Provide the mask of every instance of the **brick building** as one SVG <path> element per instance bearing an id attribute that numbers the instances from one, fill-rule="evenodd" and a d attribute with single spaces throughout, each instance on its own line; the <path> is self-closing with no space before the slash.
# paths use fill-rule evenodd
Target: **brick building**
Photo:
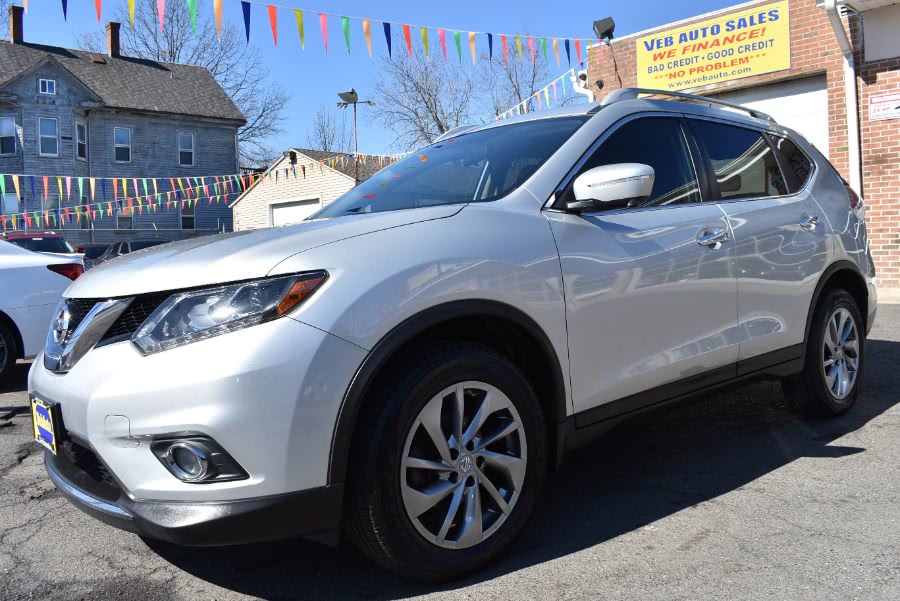
<path id="1" fill-rule="evenodd" d="M 900 3 L 896 0 L 847 0 L 846 6 L 835 6 L 833 1 L 793 0 L 786 2 L 750 2 L 614 39 L 611 44 L 591 49 L 587 79 L 598 100 L 618 87 L 649 87 L 698 93 L 751 106 L 773 115 L 778 122 L 798 130 L 817 146 L 855 189 L 861 190 L 867 204 L 870 244 L 877 267 L 880 288 L 900 288 Z M 703 68 L 678 57 L 690 55 L 678 43 L 715 39 L 715 23 L 720 24 L 720 38 L 738 23 L 753 25 L 765 35 L 772 35 L 776 27 L 784 27 L 778 39 L 762 43 L 746 40 L 737 49 L 750 48 L 764 64 L 763 69 L 747 69 L 738 53 L 715 62 L 728 73 L 705 76 Z M 778 22 L 778 8 L 788 14 Z"/>

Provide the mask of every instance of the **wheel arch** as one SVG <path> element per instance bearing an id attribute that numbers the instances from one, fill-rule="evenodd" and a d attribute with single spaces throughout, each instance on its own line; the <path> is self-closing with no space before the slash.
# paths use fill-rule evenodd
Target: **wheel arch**
<path id="1" fill-rule="evenodd" d="M 865 278 L 861 273 L 857 265 L 848 260 L 841 260 L 830 265 L 822 274 L 813 295 L 808 311 L 804 336 L 804 346 L 809 339 L 810 330 L 815 311 L 821 297 L 825 291 L 836 288 L 842 288 L 852 295 L 858 304 L 863 321 L 863 331 L 866 331 L 868 317 L 868 288 Z"/>
<path id="2" fill-rule="evenodd" d="M 407 319 L 384 336 L 372 349 L 356 372 L 345 393 L 333 433 L 329 464 L 328 484 L 345 482 L 358 417 L 367 395 L 379 378 L 390 370 L 392 362 L 428 338 L 448 338 L 484 344 L 501 352 L 520 368 L 534 390 L 545 414 L 548 438 L 549 464 L 552 468 L 560 460 L 567 413 L 566 391 L 562 365 L 550 339 L 539 325 L 521 310 L 501 302 L 484 300 L 464 300 L 445 303 L 427 309 Z M 526 371 L 523 366 L 536 364 L 547 368 Z"/>
<path id="3" fill-rule="evenodd" d="M 2 323 L 8 327 L 14 336 L 17 347 L 17 356 L 13 359 L 20 359 L 24 358 L 24 341 L 20 331 L 11 317 L 1 310 L 0 311 L 0 323 Z"/>

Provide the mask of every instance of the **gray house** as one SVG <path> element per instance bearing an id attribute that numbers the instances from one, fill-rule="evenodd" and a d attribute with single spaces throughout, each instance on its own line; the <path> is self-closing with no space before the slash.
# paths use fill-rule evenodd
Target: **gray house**
<path id="1" fill-rule="evenodd" d="M 158 178 L 156 191 L 180 200 L 182 192 L 168 178 L 189 178 L 190 185 L 213 183 L 213 177 L 239 173 L 238 129 L 246 123 L 242 114 L 206 69 L 121 56 L 118 23 L 107 24 L 108 53 L 101 54 L 23 42 L 23 7 L 9 7 L 10 42 L 0 41 L 0 174 L 22 174 L 19 194 L 12 190 L 7 176 L 6 193 L 0 200 L 0 213 L 9 214 L 37 211 L 61 211 L 95 201 L 115 210 L 98 212 L 97 219 L 78 219 L 59 228 L 73 243 L 98 242 L 139 237 L 171 239 L 232 229 L 232 214 L 228 205 L 240 191 L 231 185 L 224 202 L 170 203 L 137 215 L 127 209 L 127 196 L 119 187 L 119 199 L 108 179 L 90 198 L 87 184 L 80 196 L 75 188 L 60 195 L 56 177 L 109 178 Z M 49 176 L 50 186 L 43 186 L 43 176 Z"/>

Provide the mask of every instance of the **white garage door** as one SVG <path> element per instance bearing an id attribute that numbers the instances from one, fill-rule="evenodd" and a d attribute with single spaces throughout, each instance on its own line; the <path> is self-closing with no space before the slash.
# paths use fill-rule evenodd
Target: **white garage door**
<path id="1" fill-rule="evenodd" d="M 295 201 L 275 204 L 271 205 L 272 226 L 279 226 L 301 222 L 315 212 L 320 208 L 320 203 L 318 199 Z"/>
<path id="2" fill-rule="evenodd" d="M 829 151 L 828 138 L 828 105 L 826 80 L 824 76 L 802 79 L 717 94 L 716 98 L 744 105 L 768 113 L 780 124 L 800 132 L 827 157 Z"/>

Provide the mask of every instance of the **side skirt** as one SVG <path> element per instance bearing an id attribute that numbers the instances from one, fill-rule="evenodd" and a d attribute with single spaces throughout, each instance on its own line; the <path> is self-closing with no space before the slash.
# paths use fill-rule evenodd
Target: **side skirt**
<path id="1" fill-rule="evenodd" d="M 803 371 L 804 344 L 798 344 L 729 365 L 610 402 L 575 414 L 567 419 L 565 437 L 565 450 L 570 451 L 588 444 L 625 420 L 672 404 L 745 384 L 750 381 L 785 377 Z"/>

